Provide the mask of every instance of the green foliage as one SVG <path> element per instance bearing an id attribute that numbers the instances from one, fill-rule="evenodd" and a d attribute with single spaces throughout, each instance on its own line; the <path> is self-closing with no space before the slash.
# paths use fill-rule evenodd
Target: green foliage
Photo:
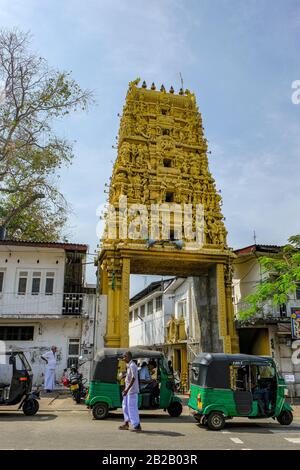
<path id="1" fill-rule="evenodd" d="M 57 187 L 57 172 L 62 166 L 70 164 L 73 157 L 72 144 L 56 134 L 53 129 L 53 121 L 75 111 L 86 110 L 91 99 L 91 93 L 81 89 L 68 73 L 50 69 L 45 60 L 31 53 L 29 35 L 18 31 L 1 31 L 0 36 L 0 81 L 5 84 L 1 94 L 0 109 L 0 226 L 6 226 L 9 237 L 51 240 L 58 239 L 67 217 L 68 209 L 67 203 Z"/>
<path id="2" fill-rule="evenodd" d="M 248 295 L 245 299 L 249 307 L 243 311 L 239 312 L 239 320 L 248 320 L 259 312 L 262 312 L 265 305 L 279 306 L 288 302 L 291 296 L 300 285 L 300 235 L 290 236 L 287 246 L 284 246 L 281 252 L 273 257 L 263 257 L 259 258 L 263 273 L 263 279 L 252 294 Z"/>

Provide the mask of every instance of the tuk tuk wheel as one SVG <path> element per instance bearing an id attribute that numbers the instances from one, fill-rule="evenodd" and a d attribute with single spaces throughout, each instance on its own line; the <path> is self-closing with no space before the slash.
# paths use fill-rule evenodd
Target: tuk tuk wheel
<path id="1" fill-rule="evenodd" d="M 181 415 L 182 411 L 182 404 L 179 402 L 175 402 L 175 401 L 170 404 L 170 405 L 167 409 L 168 412 L 171 417 L 178 417 Z"/>
<path id="2" fill-rule="evenodd" d="M 201 420 L 201 425 L 203 426 L 207 426 L 207 416 L 204 415 Z"/>
<path id="3" fill-rule="evenodd" d="M 108 410 L 109 412 L 108 405 L 105 403 L 97 403 L 93 406 L 92 411 L 92 412 L 94 419 L 98 420 L 105 419 L 108 415 Z"/>
<path id="4" fill-rule="evenodd" d="M 282 410 L 281 412 L 276 418 L 279 423 L 279 424 L 284 425 L 289 425 L 292 423 L 293 419 L 293 414 L 288 410 Z"/>
<path id="5" fill-rule="evenodd" d="M 39 404 L 37 400 L 32 398 L 25 400 L 22 407 L 23 413 L 27 416 L 32 416 L 36 414 L 38 412 L 39 408 Z"/>
<path id="6" fill-rule="evenodd" d="M 207 420 L 207 424 L 210 430 L 220 430 L 224 428 L 225 424 L 225 419 L 223 414 L 219 412 L 211 412 L 208 417 Z"/>

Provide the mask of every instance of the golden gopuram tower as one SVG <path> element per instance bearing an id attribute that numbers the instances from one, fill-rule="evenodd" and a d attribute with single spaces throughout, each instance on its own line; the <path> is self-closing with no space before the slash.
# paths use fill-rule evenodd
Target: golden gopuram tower
<path id="1" fill-rule="evenodd" d="M 144 81 L 140 87 L 138 79 L 130 83 L 121 119 L 118 140 L 118 155 L 113 167 L 109 191 L 109 213 L 106 217 L 106 227 L 101 241 L 98 261 L 99 293 L 107 296 L 107 320 L 105 342 L 106 347 L 129 347 L 129 286 L 130 274 L 151 274 L 186 277 L 193 276 L 198 280 L 196 284 L 199 308 L 200 342 L 202 351 L 227 352 L 238 352 L 238 337 L 234 326 L 231 278 L 231 266 L 234 255 L 227 245 L 226 232 L 220 207 L 221 199 L 208 166 L 207 143 L 203 131 L 201 115 L 197 107 L 194 93 L 182 89 L 176 95 L 172 86 L 168 93 L 163 86 L 158 91 L 153 83 L 149 90 Z M 200 234 L 196 244 L 191 241 L 191 233 Z M 173 213 L 166 215 L 168 206 L 175 208 Z M 187 212 L 186 218 L 180 213 L 180 209 Z M 202 207 L 203 211 L 198 213 L 196 207 Z"/>

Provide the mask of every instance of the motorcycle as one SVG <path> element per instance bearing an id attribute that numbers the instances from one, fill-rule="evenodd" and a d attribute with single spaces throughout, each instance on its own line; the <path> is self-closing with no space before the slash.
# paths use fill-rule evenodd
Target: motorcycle
<path id="1" fill-rule="evenodd" d="M 64 374 L 62 378 L 62 382 L 64 386 L 70 389 L 73 398 L 76 403 L 80 404 L 82 399 L 85 399 L 87 394 L 87 388 L 85 384 L 87 380 L 83 378 L 82 374 L 78 370 L 78 368 L 74 365 L 72 365 L 68 374 L 68 369 L 64 369 Z"/>
<path id="2" fill-rule="evenodd" d="M 181 382 L 179 374 L 176 370 L 173 375 L 174 379 L 174 384 L 175 390 L 176 392 L 180 392 L 181 390 Z"/>

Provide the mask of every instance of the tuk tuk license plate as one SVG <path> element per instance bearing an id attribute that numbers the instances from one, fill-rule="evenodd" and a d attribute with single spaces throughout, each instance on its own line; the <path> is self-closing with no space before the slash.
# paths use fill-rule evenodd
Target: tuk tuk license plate
<path id="1" fill-rule="evenodd" d="M 71 391 L 77 390 L 79 387 L 79 385 L 77 384 L 73 385 L 71 385 L 70 388 Z"/>

